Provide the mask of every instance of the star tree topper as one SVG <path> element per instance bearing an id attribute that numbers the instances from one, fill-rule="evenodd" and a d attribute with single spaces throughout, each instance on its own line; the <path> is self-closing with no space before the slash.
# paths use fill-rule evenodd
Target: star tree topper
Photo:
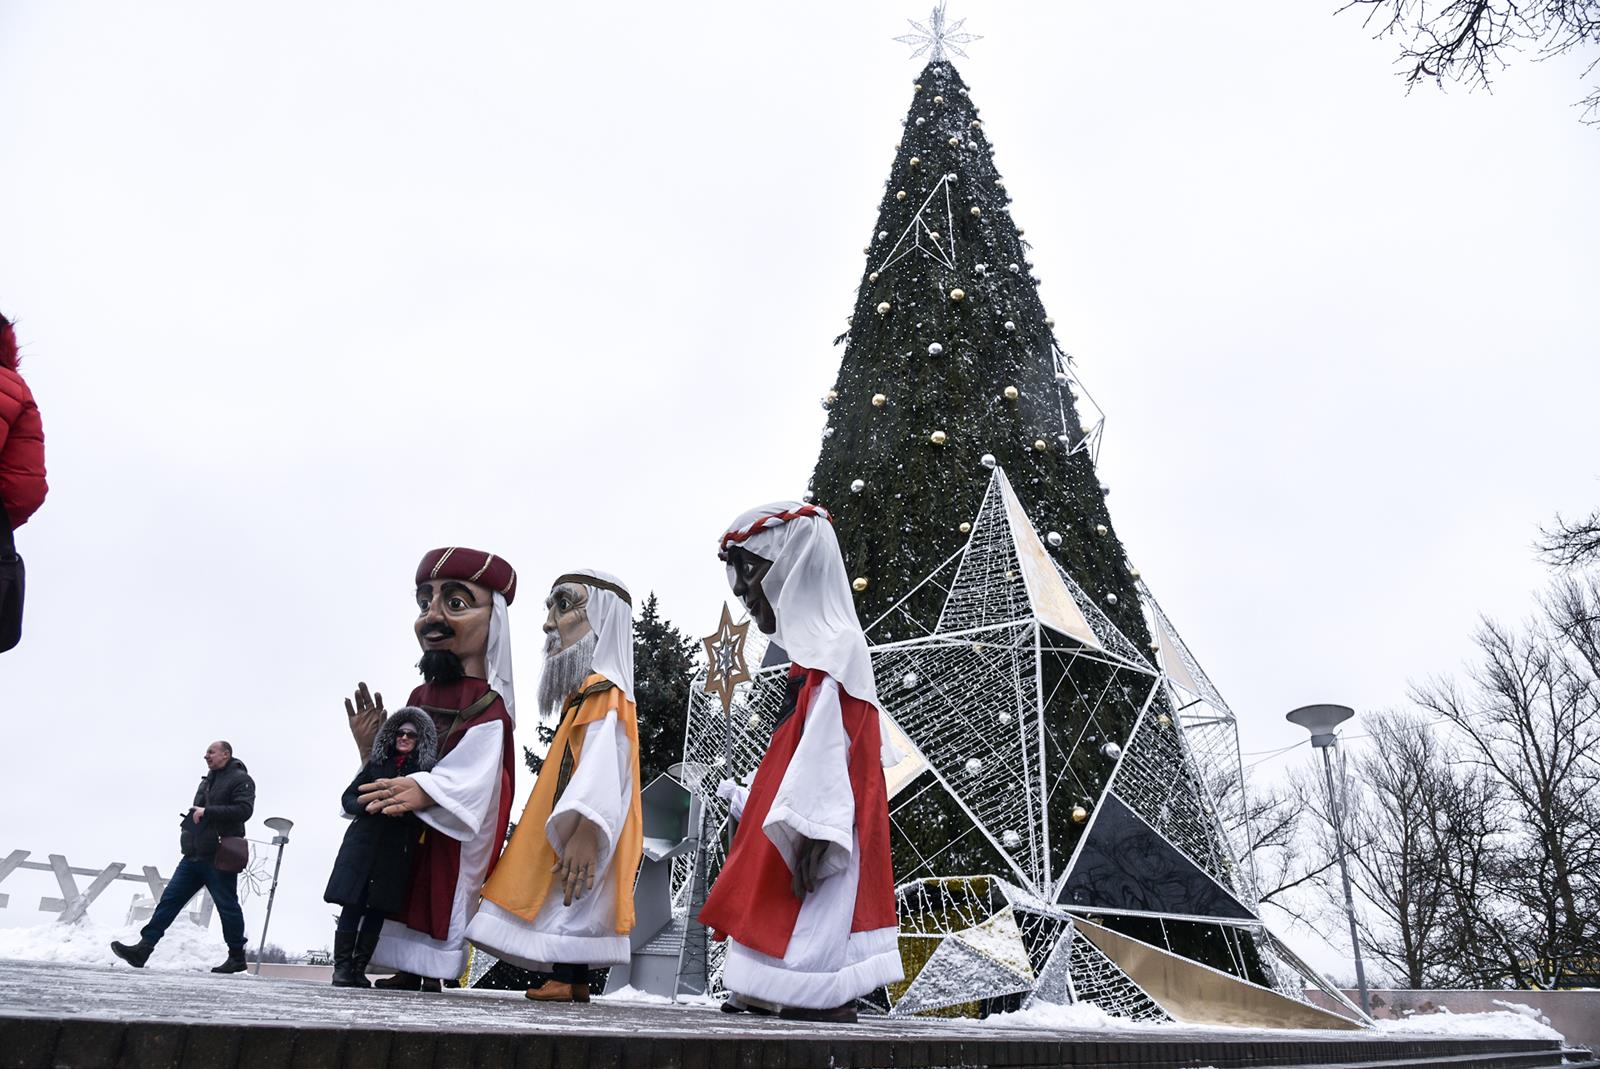
<path id="1" fill-rule="evenodd" d="M 963 58 L 968 58 L 961 45 L 982 39 L 981 35 L 960 32 L 965 20 L 959 19 L 947 25 L 945 21 L 945 0 L 939 0 L 938 4 L 933 8 L 927 25 L 907 19 L 914 32 L 894 38 L 898 42 L 914 46 L 910 58 L 915 59 L 928 52 L 930 63 L 948 60 L 948 53 Z"/>
<path id="2" fill-rule="evenodd" d="M 736 686 L 752 679 L 745 653 L 750 620 L 737 624 L 733 622 L 728 607 L 724 602 L 717 632 L 703 638 L 708 664 L 704 690 L 706 694 L 720 697 L 725 715 L 729 715 Z"/>

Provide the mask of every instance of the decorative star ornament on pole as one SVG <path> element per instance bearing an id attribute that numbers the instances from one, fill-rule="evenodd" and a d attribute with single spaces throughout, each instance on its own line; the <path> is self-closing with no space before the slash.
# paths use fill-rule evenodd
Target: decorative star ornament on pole
<path id="1" fill-rule="evenodd" d="M 745 652 L 750 620 L 737 624 L 733 622 L 728 607 L 724 602 L 718 629 L 715 633 L 703 638 L 708 663 L 704 690 L 706 694 L 720 697 L 725 715 L 731 714 L 731 706 L 736 686 L 752 679 Z"/>
<path id="2" fill-rule="evenodd" d="M 916 59 L 928 52 L 930 62 L 946 61 L 949 53 L 962 58 L 969 58 L 960 46 L 982 39 L 981 35 L 960 32 L 965 20 L 959 19 L 947 25 L 945 21 L 945 0 L 939 0 L 926 25 L 907 19 L 914 32 L 894 38 L 898 42 L 915 47 L 909 58 Z"/>

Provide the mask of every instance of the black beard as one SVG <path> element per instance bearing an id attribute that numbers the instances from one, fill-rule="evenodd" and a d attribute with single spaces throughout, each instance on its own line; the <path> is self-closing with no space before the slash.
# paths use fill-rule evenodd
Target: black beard
<path id="1" fill-rule="evenodd" d="M 424 651 L 418 665 L 425 682 L 430 683 L 449 684 L 464 678 L 466 674 L 462 660 L 453 651 L 437 649 Z"/>

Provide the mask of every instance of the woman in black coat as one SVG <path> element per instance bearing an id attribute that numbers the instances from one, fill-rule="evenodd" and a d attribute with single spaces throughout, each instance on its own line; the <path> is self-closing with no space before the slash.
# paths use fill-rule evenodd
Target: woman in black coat
<path id="1" fill-rule="evenodd" d="M 358 798 L 359 786 L 381 778 L 393 778 L 431 769 L 437 758 L 437 733 L 431 717 L 419 707 L 405 707 L 388 716 L 375 737 L 367 763 L 342 795 L 343 810 L 352 820 L 341 845 L 324 895 L 325 901 L 343 906 L 335 931 L 333 986 L 371 987 L 363 974 L 377 944 L 384 919 L 403 910 L 409 882 L 411 853 L 424 827 L 412 813 L 397 817 L 368 814 Z"/>

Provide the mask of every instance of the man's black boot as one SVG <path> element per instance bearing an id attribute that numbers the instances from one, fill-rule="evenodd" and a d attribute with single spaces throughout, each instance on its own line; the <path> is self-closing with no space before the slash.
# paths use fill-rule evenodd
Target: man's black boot
<path id="1" fill-rule="evenodd" d="M 397 971 L 391 976 L 374 982 L 374 987 L 385 990 L 410 991 L 417 991 L 421 989 L 423 978 L 416 974 L 403 971 Z"/>
<path id="2" fill-rule="evenodd" d="M 234 973 L 246 971 L 247 966 L 243 947 L 229 948 L 227 960 L 212 969 L 212 973 Z"/>
<path id="3" fill-rule="evenodd" d="M 333 946 L 333 955 L 334 963 L 331 984 L 336 987 L 354 987 L 365 986 L 363 979 L 358 980 L 359 975 L 354 966 L 354 952 L 357 935 L 355 931 L 336 931 Z"/>
<path id="4" fill-rule="evenodd" d="M 141 939 L 137 944 L 127 944 L 115 941 L 111 943 L 111 949 L 114 954 L 135 968 L 143 968 L 154 949 L 154 945 Z"/>

